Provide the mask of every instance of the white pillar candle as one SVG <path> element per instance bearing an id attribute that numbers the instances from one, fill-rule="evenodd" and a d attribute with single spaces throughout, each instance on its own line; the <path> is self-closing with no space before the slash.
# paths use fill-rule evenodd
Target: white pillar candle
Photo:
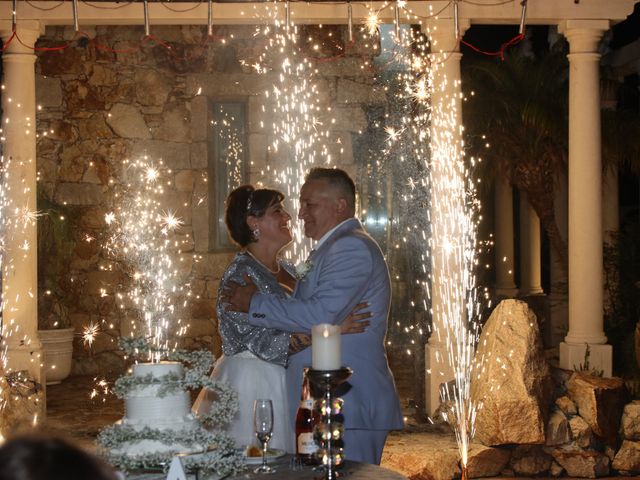
<path id="1" fill-rule="evenodd" d="M 329 324 L 320 324 L 312 327 L 312 368 L 315 370 L 337 370 L 341 368 L 341 344 L 340 327 Z"/>

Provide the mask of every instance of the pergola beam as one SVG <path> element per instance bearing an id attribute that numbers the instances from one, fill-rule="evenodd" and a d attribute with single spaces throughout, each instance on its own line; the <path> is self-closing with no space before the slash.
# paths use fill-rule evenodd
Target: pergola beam
<path id="1" fill-rule="evenodd" d="M 561 21 L 572 19 L 608 19 L 614 22 L 624 20 L 629 13 L 630 0 L 582 0 L 578 3 L 572 1 L 539 0 L 528 3 L 526 20 L 528 24 L 557 24 Z M 130 4 L 107 2 L 78 3 L 78 16 L 80 25 L 143 25 L 143 3 L 138 1 Z M 207 23 L 207 1 L 201 2 L 150 2 L 148 6 L 150 25 L 178 25 L 187 24 L 202 25 Z M 261 24 L 268 18 L 274 7 L 274 2 L 250 2 L 228 3 L 213 4 L 213 24 L 235 25 L 240 24 Z M 469 19 L 472 24 L 519 24 L 522 4 L 517 0 L 501 5 L 470 3 L 460 0 L 459 5 L 459 17 Z M 345 24 L 347 20 L 347 3 L 290 2 L 291 17 L 294 22 L 300 24 Z M 18 0 L 17 15 L 18 20 L 36 20 L 45 25 L 69 25 L 73 24 L 72 1 L 67 1 L 54 8 L 56 2 L 42 1 L 23 2 Z M 451 19 L 453 15 L 453 2 L 439 0 L 435 1 L 411 1 L 401 16 L 403 23 L 416 23 L 438 13 L 439 19 Z M 384 23 L 392 23 L 394 19 L 394 4 L 387 4 L 386 9 L 383 2 L 352 3 L 354 23 L 363 24 L 371 9 L 379 12 L 379 20 Z M 1 0 L 0 5 L 0 20 L 12 20 L 12 1 Z M 278 8 L 284 11 L 284 2 L 279 2 Z"/>

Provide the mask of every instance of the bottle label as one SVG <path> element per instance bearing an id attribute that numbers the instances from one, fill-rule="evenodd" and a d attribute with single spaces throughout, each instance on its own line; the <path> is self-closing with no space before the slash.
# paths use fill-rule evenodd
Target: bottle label
<path id="1" fill-rule="evenodd" d="M 314 400 L 313 398 L 309 398 L 309 399 L 302 400 L 300 404 L 300 408 L 301 408 L 309 410 L 313 410 L 314 404 Z"/>
<path id="2" fill-rule="evenodd" d="M 297 453 L 301 455 L 310 455 L 316 452 L 318 447 L 314 441 L 313 437 L 313 433 L 309 432 L 299 434 L 297 438 Z"/>

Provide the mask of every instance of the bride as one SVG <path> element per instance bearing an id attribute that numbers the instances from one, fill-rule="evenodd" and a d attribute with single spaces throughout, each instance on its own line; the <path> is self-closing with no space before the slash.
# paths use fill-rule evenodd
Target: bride
<path id="1" fill-rule="evenodd" d="M 258 398 L 267 398 L 272 400 L 274 411 L 274 427 L 270 446 L 295 454 L 294 431 L 289 418 L 286 396 L 285 371 L 289 356 L 311 345 L 310 336 L 304 333 L 293 333 L 253 326 L 247 323 L 247 313 L 225 312 L 225 305 L 220 299 L 220 294 L 229 282 L 244 283 L 245 276 L 250 277 L 260 293 L 268 293 L 284 297 L 292 294 L 296 283 L 295 270 L 291 264 L 278 259 L 279 252 L 293 240 L 289 226 L 290 216 L 283 206 L 284 195 L 279 191 L 268 189 L 257 189 L 247 184 L 231 191 L 226 202 L 225 222 L 231 238 L 244 250 L 237 254 L 224 273 L 220 283 L 216 308 L 223 353 L 212 373 L 212 378 L 226 382 L 238 392 L 239 408 L 235 418 L 227 428 L 239 447 L 253 444 L 255 437 L 253 425 L 253 401 Z M 369 313 L 358 313 L 365 305 L 360 303 L 342 323 L 342 333 L 361 333 L 368 325 Z M 194 403 L 193 410 L 196 414 L 206 413 L 215 399 L 213 392 L 203 389 Z"/>

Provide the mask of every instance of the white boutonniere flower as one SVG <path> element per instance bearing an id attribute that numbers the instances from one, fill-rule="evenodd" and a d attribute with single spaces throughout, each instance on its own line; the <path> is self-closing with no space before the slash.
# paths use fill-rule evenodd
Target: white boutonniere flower
<path id="1" fill-rule="evenodd" d="M 313 262 L 307 259 L 307 260 L 303 262 L 298 264 L 295 268 L 296 276 L 298 280 L 303 280 L 308 273 L 312 270 L 313 266 Z"/>

